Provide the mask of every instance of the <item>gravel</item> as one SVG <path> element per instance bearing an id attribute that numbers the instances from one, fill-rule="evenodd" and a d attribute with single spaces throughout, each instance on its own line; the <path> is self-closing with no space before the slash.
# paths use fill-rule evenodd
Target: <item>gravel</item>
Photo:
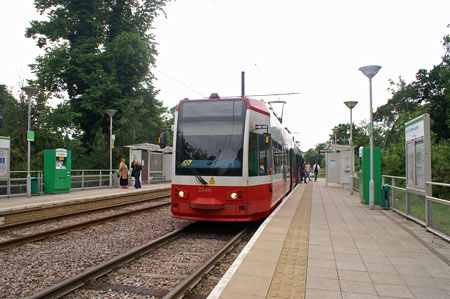
<path id="1" fill-rule="evenodd" d="M 150 241 L 181 227 L 190 222 L 172 218 L 169 206 L 152 211 L 147 212 L 79 230 L 45 240 L 17 247 L 4 250 L 0 253 L 0 298 L 14 298 L 30 296 L 66 278 L 80 273 L 91 267 L 111 258 Z M 117 296 L 111 293 L 99 298 L 149 298 L 148 296 L 144 297 L 125 297 L 121 294 Z"/>

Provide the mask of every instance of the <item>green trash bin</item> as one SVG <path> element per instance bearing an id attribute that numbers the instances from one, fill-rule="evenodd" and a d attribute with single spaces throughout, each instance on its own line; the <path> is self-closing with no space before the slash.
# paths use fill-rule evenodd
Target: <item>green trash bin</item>
<path id="1" fill-rule="evenodd" d="M 389 209 L 390 206 L 389 201 L 389 192 L 390 186 L 387 184 L 383 184 L 382 186 L 380 200 L 380 207 L 385 209 Z"/>
<path id="2" fill-rule="evenodd" d="M 38 194 L 38 179 L 35 177 L 31 177 L 31 195 L 35 195 Z"/>

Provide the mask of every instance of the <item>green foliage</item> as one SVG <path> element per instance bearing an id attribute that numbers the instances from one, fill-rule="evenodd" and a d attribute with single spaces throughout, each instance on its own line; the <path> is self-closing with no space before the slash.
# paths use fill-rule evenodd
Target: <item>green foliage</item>
<path id="1" fill-rule="evenodd" d="M 374 147 L 382 147 L 382 174 L 405 177 L 405 123 L 425 113 L 430 113 L 432 140 L 431 150 L 432 154 L 432 181 L 450 183 L 450 161 L 449 157 L 450 147 L 450 35 L 445 35 L 443 41 L 445 52 L 441 63 L 430 70 L 419 70 L 416 75 L 416 80 L 408 84 L 400 77 L 397 83 L 390 79 L 390 90 L 392 95 L 385 105 L 378 107 L 374 115 Z M 366 123 L 362 122 L 359 126 L 353 126 L 353 143 L 356 149 L 360 146 L 369 146 L 369 132 Z M 347 144 L 350 137 L 349 124 L 339 124 L 333 128 L 333 133 L 330 137 L 330 141 L 334 143 L 334 132 L 338 144 Z M 450 199 L 450 188 L 435 186 L 433 190 L 433 196 Z"/>
<path id="2" fill-rule="evenodd" d="M 27 144 L 26 139 L 28 106 L 24 97 L 19 101 L 16 100 L 7 89 L 5 85 L 0 85 L 0 113 L 3 117 L 3 126 L 0 130 L 0 136 L 11 137 L 11 162 L 10 169 L 26 170 L 27 160 Z"/>
<path id="3" fill-rule="evenodd" d="M 324 158 L 325 157 L 320 154 L 320 151 L 325 149 L 326 147 L 326 143 L 320 143 L 316 145 L 315 149 L 310 149 L 303 153 L 303 159 L 308 162 L 309 162 L 311 166 L 318 162 L 321 167 L 324 167 L 324 163 L 323 162 Z"/>
<path id="4" fill-rule="evenodd" d="M 164 110 L 161 103 L 155 99 L 156 93 L 151 85 L 152 75 L 149 68 L 154 65 L 156 53 L 154 41 L 150 32 L 152 21 L 161 12 L 166 1 L 162 0 L 119 0 L 113 1 L 35 0 L 35 5 L 41 14 L 47 15 L 48 21 L 32 21 L 26 32 L 26 36 L 36 39 L 38 46 L 44 49 L 45 54 L 37 58 L 32 67 L 38 77 L 37 82 L 40 87 L 53 94 L 68 94 L 72 122 L 83 142 L 90 152 L 97 141 L 99 129 L 109 127 L 109 118 L 106 113 L 105 109 L 115 109 L 119 112 L 114 116 L 117 139 L 121 145 L 152 141 L 159 132 L 153 132 L 161 127 L 162 121 L 159 116 Z M 103 134 L 104 139 L 108 142 L 109 134 Z M 144 137 L 142 132 L 148 132 Z"/>

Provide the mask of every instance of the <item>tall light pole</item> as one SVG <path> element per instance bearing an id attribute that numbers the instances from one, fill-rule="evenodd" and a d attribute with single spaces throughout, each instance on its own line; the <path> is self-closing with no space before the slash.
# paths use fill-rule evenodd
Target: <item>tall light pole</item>
<path id="1" fill-rule="evenodd" d="M 110 109 L 105 110 L 110 117 L 110 138 L 109 142 L 110 146 L 110 161 L 109 178 L 109 187 L 112 188 L 112 141 L 112 133 L 113 117 L 117 111 L 118 110 Z"/>
<path id="2" fill-rule="evenodd" d="M 30 164 L 30 144 L 31 140 L 29 135 L 31 130 L 31 98 L 36 94 L 38 90 L 36 87 L 28 86 L 27 87 L 23 87 L 22 90 L 27 94 L 28 106 L 28 116 L 27 137 L 27 144 L 28 142 L 27 149 L 27 188 L 26 186 L 27 192 L 27 197 L 31 197 L 31 185 Z"/>
<path id="3" fill-rule="evenodd" d="M 358 102 L 356 101 L 347 101 L 343 103 L 350 109 L 350 139 L 351 159 L 351 174 L 350 191 L 350 195 L 353 195 L 353 184 L 354 166 L 354 154 L 353 145 L 352 126 L 352 109 L 356 106 Z"/>
<path id="4" fill-rule="evenodd" d="M 365 76 L 369 78 L 370 101 L 370 170 L 369 193 L 369 209 L 372 210 L 374 209 L 374 188 L 373 171 L 374 173 L 373 164 L 373 121 L 372 98 L 372 79 L 378 72 L 381 68 L 381 66 L 375 65 L 369 65 L 359 68 L 359 69 Z"/>
<path id="5" fill-rule="evenodd" d="M 332 130 L 334 135 L 334 144 L 337 144 L 337 137 L 338 129 L 337 128 L 333 128 Z"/>

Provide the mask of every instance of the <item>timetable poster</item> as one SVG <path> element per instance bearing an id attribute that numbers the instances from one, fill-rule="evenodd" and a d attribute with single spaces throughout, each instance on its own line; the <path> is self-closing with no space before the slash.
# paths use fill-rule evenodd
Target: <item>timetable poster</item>
<path id="1" fill-rule="evenodd" d="M 8 177 L 8 151 L 6 150 L 0 150 L 0 177 Z"/>
<path id="2" fill-rule="evenodd" d="M 423 141 L 419 141 L 415 143 L 415 185 L 420 188 L 425 188 L 425 173 L 424 169 L 425 161 L 424 147 L 424 143 Z"/>
<path id="3" fill-rule="evenodd" d="M 407 169 L 407 185 L 413 187 L 415 184 L 415 178 L 414 174 L 415 170 L 415 148 L 414 143 L 410 142 L 406 144 L 407 166 L 406 164 Z"/>

